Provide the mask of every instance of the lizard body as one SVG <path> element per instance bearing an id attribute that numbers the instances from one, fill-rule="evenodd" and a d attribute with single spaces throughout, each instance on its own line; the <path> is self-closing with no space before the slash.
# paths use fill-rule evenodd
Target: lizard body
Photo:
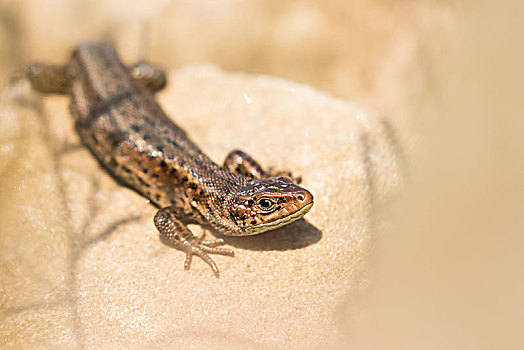
<path id="1" fill-rule="evenodd" d="M 218 278 L 219 270 L 207 253 L 215 253 L 233 256 L 233 250 L 216 246 L 224 244 L 223 239 L 209 240 L 194 236 L 186 226 L 188 222 L 209 225 L 223 234 L 233 236 L 252 235 L 276 228 L 294 221 L 306 214 L 313 205 L 313 195 L 288 177 L 278 175 L 291 175 L 285 172 L 266 172 L 251 157 L 240 151 L 232 151 L 221 167 L 205 155 L 186 133 L 169 119 L 155 100 L 153 93 L 164 87 L 166 82 L 165 74 L 157 67 L 142 62 L 130 68 L 122 64 L 114 47 L 105 42 L 81 44 L 73 53 L 70 62 L 62 67 L 37 63 L 28 66 L 25 74 L 36 91 L 71 95 L 70 111 L 75 120 L 75 127 L 82 141 L 106 169 L 121 182 L 135 190 L 147 198 L 160 209 L 155 215 L 154 223 L 160 233 L 170 244 L 186 253 L 185 268 L 189 269 L 193 253 L 210 265 Z"/>

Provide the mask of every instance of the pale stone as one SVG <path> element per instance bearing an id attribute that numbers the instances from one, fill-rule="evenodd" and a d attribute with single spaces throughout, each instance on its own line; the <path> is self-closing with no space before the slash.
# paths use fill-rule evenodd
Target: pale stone
<path id="1" fill-rule="evenodd" d="M 165 111 L 219 164 L 230 149 L 239 148 L 251 154 L 264 165 L 290 169 L 303 177 L 303 184 L 315 195 L 315 205 L 305 219 L 278 230 L 251 237 L 226 238 L 226 242 L 235 250 L 236 257 L 213 256 L 221 271 L 221 278 L 216 280 L 207 264 L 195 257 L 190 271 L 183 271 L 184 254 L 161 243 L 152 221 L 156 209 L 135 192 L 116 183 L 97 163 L 74 134 L 66 97 L 30 96 L 28 90 L 11 94 L 0 110 L 1 122 L 0 147 L 4 180 L 1 220 L 3 224 L 0 248 L 3 295 L 2 337 L 8 347 L 73 347 L 76 343 L 89 348 L 276 348 L 322 348 L 334 346 L 338 338 L 336 311 L 348 295 L 356 295 L 367 282 L 366 261 L 371 241 L 375 235 L 374 208 L 395 191 L 401 180 L 401 149 L 388 122 L 372 111 L 354 103 L 334 98 L 307 86 L 272 77 L 223 72 L 214 66 L 188 66 L 170 73 L 168 89 L 157 96 Z"/>

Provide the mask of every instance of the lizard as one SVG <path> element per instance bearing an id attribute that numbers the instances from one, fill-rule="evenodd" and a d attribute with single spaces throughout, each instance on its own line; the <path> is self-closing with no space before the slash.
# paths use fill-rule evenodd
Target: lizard
<path id="1" fill-rule="evenodd" d="M 239 150 L 231 151 L 221 166 L 212 161 L 189 137 L 186 132 L 171 120 L 156 101 L 154 94 L 167 86 L 166 73 L 156 65 L 141 62 L 129 67 L 124 65 L 113 45 L 106 42 L 86 42 L 75 48 L 68 63 L 61 65 L 33 63 L 26 66 L 22 74 L 37 92 L 70 95 L 69 109 L 81 141 L 109 173 L 121 183 L 135 190 L 158 208 L 153 221 L 162 238 L 170 245 L 186 253 L 184 269 L 190 269 L 193 255 L 198 256 L 210 266 L 215 276 L 219 278 L 219 269 L 209 254 L 235 255 L 231 248 L 219 247 L 225 243 L 222 238 L 205 240 L 205 233 L 195 237 L 186 224 L 194 223 L 211 228 L 226 236 L 251 236 L 286 225 L 304 216 L 314 205 L 313 194 L 298 185 L 300 179 L 285 171 L 265 170 L 251 156 Z"/>

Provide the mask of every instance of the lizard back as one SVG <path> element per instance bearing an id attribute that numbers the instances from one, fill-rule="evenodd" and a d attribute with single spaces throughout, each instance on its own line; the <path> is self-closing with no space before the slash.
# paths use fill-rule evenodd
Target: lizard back
<path id="1" fill-rule="evenodd" d="M 71 112 L 76 120 L 76 127 L 82 139 L 104 166 L 121 181 L 140 192 L 158 206 L 169 205 L 181 200 L 187 202 L 191 199 L 187 195 L 188 187 L 208 192 L 212 190 L 230 191 L 244 185 L 248 180 L 219 166 L 206 156 L 188 137 L 186 133 L 169 119 L 155 100 L 153 94 L 142 84 L 131 76 L 129 69 L 122 64 L 115 49 L 110 45 L 105 43 L 83 44 L 75 50 L 69 68 L 73 77 L 71 87 Z"/>

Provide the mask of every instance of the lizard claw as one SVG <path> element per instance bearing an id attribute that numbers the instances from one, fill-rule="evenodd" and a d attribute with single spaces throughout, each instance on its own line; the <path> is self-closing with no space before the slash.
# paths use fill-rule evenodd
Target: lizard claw
<path id="1" fill-rule="evenodd" d="M 222 239 L 208 240 L 204 240 L 205 236 L 205 231 L 196 237 L 175 217 L 169 206 L 159 210 L 155 216 L 154 221 L 155 225 L 163 237 L 175 248 L 183 251 L 186 255 L 184 266 L 186 271 L 190 268 L 192 261 L 192 256 L 196 255 L 206 262 L 212 269 L 216 277 L 219 278 L 219 271 L 214 261 L 210 258 L 208 254 L 220 254 L 230 256 L 234 256 L 232 249 L 216 247 L 225 243 Z"/>
<path id="2" fill-rule="evenodd" d="M 269 178 L 278 177 L 285 177 L 289 178 L 296 184 L 300 184 L 302 180 L 302 176 L 293 176 L 292 172 L 288 170 L 282 169 L 280 170 L 272 168 L 274 167 L 269 167 L 268 172 L 267 170 L 268 176 Z"/>
<path id="3" fill-rule="evenodd" d="M 218 268 L 216 264 L 211 258 L 208 254 L 218 254 L 230 256 L 234 256 L 234 252 L 230 249 L 226 248 L 217 248 L 216 246 L 224 244 L 224 239 L 208 240 L 203 240 L 205 233 L 204 233 L 192 241 L 188 241 L 185 249 L 186 257 L 184 265 L 184 270 L 189 270 L 192 262 L 192 256 L 196 255 L 209 265 L 213 271 L 216 277 L 219 278 L 219 272 Z"/>

